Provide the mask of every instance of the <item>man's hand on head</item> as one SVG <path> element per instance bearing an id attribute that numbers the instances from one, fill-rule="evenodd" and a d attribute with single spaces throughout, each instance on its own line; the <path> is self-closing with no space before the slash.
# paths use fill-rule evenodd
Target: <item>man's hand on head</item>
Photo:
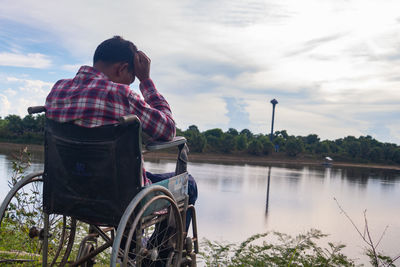
<path id="1" fill-rule="evenodd" d="M 135 68 L 135 74 L 136 76 L 141 82 L 149 78 L 150 78 L 150 64 L 151 62 L 150 58 L 147 57 L 144 52 L 140 51 L 138 51 L 135 55 L 134 61 L 135 60 L 134 64 Z"/>

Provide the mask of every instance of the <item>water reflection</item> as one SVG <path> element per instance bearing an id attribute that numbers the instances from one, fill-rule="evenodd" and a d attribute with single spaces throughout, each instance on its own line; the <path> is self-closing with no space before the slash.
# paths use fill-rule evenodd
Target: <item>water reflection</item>
<path id="1" fill-rule="evenodd" d="M 268 171 L 267 187 L 266 200 L 266 210 L 265 212 L 267 217 L 268 212 L 269 202 L 269 198 L 270 186 L 271 170 L 271 166 L 269 166 Z"/>

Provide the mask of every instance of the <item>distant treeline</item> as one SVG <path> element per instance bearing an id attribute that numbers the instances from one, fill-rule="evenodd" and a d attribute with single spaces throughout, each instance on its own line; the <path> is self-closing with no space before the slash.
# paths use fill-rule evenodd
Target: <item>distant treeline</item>
<path id="1" fill-rule="evenodd" d="M 18 115 L 8 115 L 3 120 L 0 116 L 0 141 L 9 142 L 19 143 L 36 144 L 44 144 L 44 134 L 45 114 L 33 116 L 29 115 L 25 116 L 22 120 Z"/>
<path id="2" fill-rule="evenodd" d="M 213 153 L 236 154 L 241 155 L 248 154 L 257 156 L 268 155 L 278 152 L 291 157 L 305 156 L 319 158 L 329 156 L 337 160 L 354 162 L 369 163 L 400 164 L 400 147 L 396 144 L 380 142 L 370 136 L 361 136 L 358 138 L 351 136 L 334 140 L 320 140 L 317 134 L 310 134 L 306 136 L 299 136 L 289 135 L 286 130 L 276 131 L 272 137 L 272 142 L 269 134 L 253 134 L 250 130 L 245 129 L 240 132 L 232 128 L 225 132 L 218 128 L 200 132 L 197 126 L 193 125 L 184 131 L 177 129 L 177 135 L 186 137 L 191 152 L 202 153 Z M 43 144 L 43 138 L 45 115 L 27 115 L 23 119 L 16 115 L 9 115 L 3 119 L 0 116 L 0 141 L 9 142 L 39 144 Z"/>

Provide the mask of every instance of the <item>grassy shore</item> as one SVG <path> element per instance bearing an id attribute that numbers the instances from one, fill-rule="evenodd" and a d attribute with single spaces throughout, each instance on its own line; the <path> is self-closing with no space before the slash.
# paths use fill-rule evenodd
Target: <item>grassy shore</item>
<path id="1" fill-rule="evenodd" d="M 202 153 L 189 153 L 189 162 L 217 163 L 228 164 L 240 164 L 263 165 L 284 165 L 288 164 L 299 165 L 322 165 L 324 159 L 317 159 L 305 156 L 299 156 L 294 158 L 286 156 L 284 153 L 273 153 L 272 155 L 264 156 L 254 156 L 246 154 L 224 154 Z M 26 146 L 27 146 L 29 151 L 34 152 L 43 152 L 43 146 L 39 145 L 7 143 L 0 143 L 0 153 L 4 153 L 16 151 Z M 389 165 L 369 163 L 367 164 L 359 163 L 337 162 L 333 162 L 333 166 L 348 167 L 353 167 L 374 168 L 381 169 L 400 170 L 400 165 Z M 177 152 L 163 152 L 147 152 L 144 156 L 146 160 L 154 160 L 161 159 L 174 160 L 177 156 Z"/>

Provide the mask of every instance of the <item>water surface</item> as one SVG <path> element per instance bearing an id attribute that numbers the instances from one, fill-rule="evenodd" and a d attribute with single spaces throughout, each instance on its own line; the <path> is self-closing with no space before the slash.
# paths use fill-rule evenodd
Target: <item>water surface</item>
<path id="1" fill-rule="evenodd" d="M 392 257 L 400 253 L 400 175 L 400 171 L 396 171 L 362 168 L 340 168 L 336 167 L 283 165 L 274 166 L 234 165 L 198 163 L 190 163 L 188 168 L 198 183 L 199 197 L 196 205 L 199 233 L 200 237 L 220 241 L 239 242 L 254 234 L 273 230 L 295 235 L 303 233 L 312 228 L 319 229 L 330 236 L 325 241 L 341 242 L 347 245 L 345 253 L 353 258 L 361 257 L 360 262 L 366 262 L 366 258 L 360 256 L 365 246 L 349 221 L 341 212 L 334 197 L 362 231 L 364 224 L 363 211 L 367 210 L 369 228 L 373 238 L 377 241 L 385 227 L 389 226 L 379 247 Z M 12 174 L 10 156 L 0 153 L 0 201 L 4 198 L 7 191 L 7 178 Z M 175 170 L 175 162 L 166 160 L 155 162 L 145 162 L 146 169 L 153 172 L 169 172 Z M 31 171 L 41 170 L 43 159 L 40 154 L 35 156 Z M 267 205 L 267 194 L 268 178 L 270 179 L 269 197 Z"/>

